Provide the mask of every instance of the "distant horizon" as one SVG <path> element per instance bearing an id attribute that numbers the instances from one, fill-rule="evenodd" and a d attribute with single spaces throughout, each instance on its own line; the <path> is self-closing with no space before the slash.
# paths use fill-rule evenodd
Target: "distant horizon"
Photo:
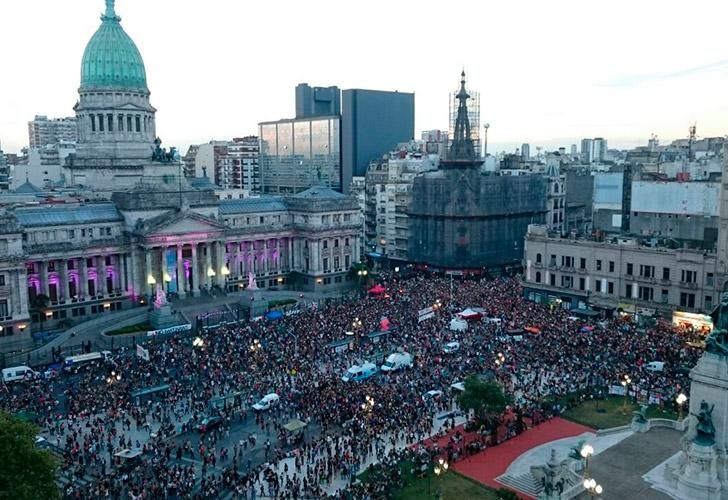
<path id="1" fill-rule="evenodd" d="M 469 88 L 481 92 L 481 121 L 490 123 L 488 152 L 513 151 L 523 143 L 553 149 L 578 144 L 584 137 L 604 137 L 613 149 L 626 149 L 645 144 L 653 133 L 665 144 L 687 136 L 688 125 L 697 121 L 698 137 L 723 136 L 728 132 L 727 62 L 721 20 L 728 16 L 728 5 L 697 0 L 688 9 L 678 0 L 667 0 L 658 7 L 617 0 L 607 9 L 586 10 L 562 0 L 549 3 L 525 0 L 506 5 L 490 5 L 464 0 L 470 19 L 483 19 L 483 30 L 465 29 L 453 17 L 443 22 L 440 3 L 424 1 L 416 6 L 373 0 L 357 12 L 356 22 L 332 0 L 245 4 L 223 0 L 209 0 L 204 6 L 189 0 L 116 0 L 116 12 L 144 58 L 152 103 L 157 109 L 157 130 L 166 147 L 177 146 L 183 154 L 190 145 L 257 134 L 257 123 L 294 116 L 294 87 L 303 81 L 313 85 L 415 92 L 416 140 L 422 130 L 447 129 L 448 95 L 457 88 L 460 71 L 465 67 Z M 5 51 L 3 67 L 18 69 L 3 81 L 4 91 L 0 96 L 0 142 L 6 153 L 17 153 L 28 144 L 27 125 L 37 114 L 55 118 L 73 115 L 83 49 L 99 25 L 104 0 L 78 0 L 70 4 L 48 0 L 28 0 L 0 4 L 0 19 L 13 19 L 0 29 L 0 45 L 18 49 Z"/>

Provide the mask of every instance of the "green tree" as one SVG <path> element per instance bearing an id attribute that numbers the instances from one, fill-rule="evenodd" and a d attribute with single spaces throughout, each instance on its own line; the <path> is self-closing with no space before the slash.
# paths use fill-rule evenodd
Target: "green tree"
<path id="1" fill-rule="evenodd" d="M 506 407 L 512 402 L 512 398 L 504 392 L 502 386 L 494 382 L 485 381 L 476 376 L 470 376 L 464 380 L 464 390 L 458 397 L 458 403 L 462 409 L 468 411 L 473 410 L 479 422 L 493 429 L 495 423 L 502 414 Z"/>
<path id="2" fill-rule="evenodd" d="M 60 498 L 60 492 L 55 482 L 56 459 L 46 450 L 40 450 L 34 445 L 38 429 L 33 425 L 22 421 L 5 413 L 0 412 L 0 498 L 6 498 L 18 500 L 55 499 Z"/>

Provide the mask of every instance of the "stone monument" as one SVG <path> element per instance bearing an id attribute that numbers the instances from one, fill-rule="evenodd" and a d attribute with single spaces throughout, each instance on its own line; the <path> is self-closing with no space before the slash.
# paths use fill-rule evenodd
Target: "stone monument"
<path id="1" fill-rule="evenodd" d="M 240 303 L 242 307 L 247 313 L 249 320 L 263 315 L 267 312 L 268 305 L 262 296 L 262 291 L 258 288 L 254 274 L 250 271 L 248 278 L 248 284 L 243 293 L 243 298 Z"/>
<path id="2" fill-rule="evenodd" d="M 706 351 L 691 372 L 690 404 L 689 425 L 683 440 L 683 451 L 674 473 L 677 479 L 676 488 L 681 498 L 696 500 L 728 500 L 728 303 L 728 293 L 723 293 L 721 302 L 711 314 L 714 325 L 713 331 L 706 340 Z"/>
<path id="3" fill-rule="evenodd" d="M 168 301 L 162 285 L 157 284 L 156 287 L 155 299 L 149 317 L 151 325 L 157 330 L 177 325 L 178 323 L 175 316 L 172 312 L 171 307 Z"/>

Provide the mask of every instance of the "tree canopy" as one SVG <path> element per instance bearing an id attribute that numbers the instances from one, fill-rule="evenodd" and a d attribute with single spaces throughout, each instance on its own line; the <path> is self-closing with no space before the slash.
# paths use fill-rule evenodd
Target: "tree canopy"
<path id="1" fill-rule="evenodd" d="M 473 410 L 478 418 L 484 421 L 489 421 L 496 417 L 500 416 L 508 405 L 512 402 L 512 398 L 504 392 L 503 387 L 495 382 L 485 381 L 477 376 L 471 376 L 464 380 L 464 390 L 458 397 L 459 404 L 462 409 L 468 411 Z"/>
<path id="2" fill-rule="evenodd" d="M 60 498 L 60 492 L 55 482 L 56 459 L 46 450 L 38 449 L 35 444 L 38 429 L 33 425 L 0 411 L 0 498 L 10 498 L 18 500 L 34 500 L 40 498 L 53 500 Z"/>

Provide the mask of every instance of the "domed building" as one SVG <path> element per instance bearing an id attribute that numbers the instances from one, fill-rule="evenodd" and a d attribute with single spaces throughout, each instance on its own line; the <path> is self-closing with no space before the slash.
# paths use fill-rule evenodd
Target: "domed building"
<path id="1" fill-rule="evenodd" d="M 78 121 L 78 149 L 66 164 L 66 183 L 77 195 L 60 201 L 47 198 L 50 193 L 28 193 L 33 203 L 4 204 L 0 211 L 0 364 L 50 363 L 50 349 L 31 352 L 34 343 L 43 344 L 49 331 L 63 338 L 54 343 L 72 345 L 68 326 L 109 315 L 126 324 L 150 322 L 156 326 L 186 322 L 185 316 L 163 316 L 165 302 L 206 295 L 233 295 L 252 312 L 250 297 L 244 290 L 253 282 L 270 297 L 267 288 L 314 291 L 342 289 L 352 285 L 349 269 L 359 260 L 360 211 L 356 199 L 320 186 L 292 196 L 217 200 L 210 182 L 198 183 L 183 177 L 180 159 L 172 152 L 163 151 L 156 136 L 155 108 L 151 106 L 144 62 L 137 47 L 121 26 L 114 0 L 105 0 L 106 8 L 99 27 L 83 53 L 78 103 L 74 107 Z M 93 327 L 93 335 L 102 335 L 98 327 Z"/>
<path id="2" fill-rule="evenodd" d="M 96 191 L 131 188 L 143 178 L 156 178 L 179 175 L 179 166 L 176 161 L 150 163 L 155 151 L 156 128 L 155 119 L 156 109 L 150 104 L 150 93 L 147 83 L 145 65 L 137 46 L 121 25 L 121 18 L 115 13 L 115 0 L 106 0 L 106 9 L 101 18 L 101 24 L 86 46 L 81 65 L 79 99 L 74 107 L 78 125 L 78 139 L 76 153 L 68 160 L 66 181 L 68 185 L 86 187 Z"/>

